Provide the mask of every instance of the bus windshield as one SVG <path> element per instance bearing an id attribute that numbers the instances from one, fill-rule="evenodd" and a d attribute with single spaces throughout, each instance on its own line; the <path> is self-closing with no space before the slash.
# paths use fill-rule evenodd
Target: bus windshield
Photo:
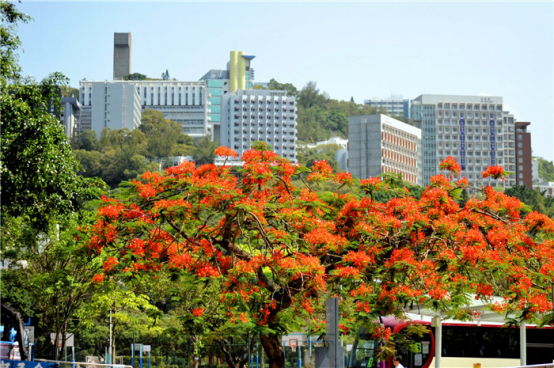
<path id="1" fill-rule="evenodd" d="M 356 340 L 350 354 L 348 361 L 348 368 L 375 368 L 377 365 L 377 361 L 375 358 L 375 351 L 379 343 L 375 340 L 373 340 L 369 335 L 361 334 Z"/>

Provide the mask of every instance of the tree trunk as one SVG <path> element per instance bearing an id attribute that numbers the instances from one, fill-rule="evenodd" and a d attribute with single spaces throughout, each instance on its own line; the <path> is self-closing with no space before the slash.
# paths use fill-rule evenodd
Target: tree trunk
<path id="1" fill-rule="evenodd" d="M 261 343 L 267 356 L 269 360 L 269 368 L 285 368 L 285 358 L 280 336 L 276 335 L 271 335 L 267 336 L 261 335 L 260 336 Z"/>
<path id="2" fill-rule="evenodd" d="M 200 364 L 200 359 L 198 345 L 198 339 L 199 341 L 198 335 L 194 335 L 191 337 L 193 344 L 193 360 L 191 364 L 191 368 L 198 368 Z"/>
<path id="3" fill-rule="evenodd" d="M 245 368 L 248 364 L 249 355 L 248 352 L 249 348 L 247 344 L 243 345 L 239 345 L 232 337 L 228 338 L 224 338 L 217 340 L 215 340 L 219 345 L 224 355 L 224 359 L 227 364 L 229 368 Z M 250 349 L 254 345 L 256 340 L 252 339 L 250 342 Z"/>

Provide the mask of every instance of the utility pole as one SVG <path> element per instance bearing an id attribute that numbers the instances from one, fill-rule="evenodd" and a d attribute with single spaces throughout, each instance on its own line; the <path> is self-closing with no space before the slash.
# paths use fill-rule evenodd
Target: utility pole
<path id="1" fill-rule="evenodd" d="M 108 364 L 113 364 L 113 350 L 112 337 L 113 339 L 112 332 L 112 311 L 110 307 L 109 324 L 110 322 L 109 331 L 109 347 L 108 351 L 109 353 L 109 357 Z"/>

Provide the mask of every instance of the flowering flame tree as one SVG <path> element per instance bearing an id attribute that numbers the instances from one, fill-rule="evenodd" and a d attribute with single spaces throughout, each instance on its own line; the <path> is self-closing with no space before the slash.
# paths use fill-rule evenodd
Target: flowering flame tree
<path id="1" fill-rule="evenodd" d="M 462 208 L 456 199 L 469 184 L 464 177 L 455 182 L 444 175 L 435 176 L 418 201 L 406 193 L 383 204 L 372 200 L 374 191 L 391 190 L 390 181 L 373 178 L 357 181 L 347 173 L 334 174 L 326 161 L 316 162 L 311 170 L 292 164 L 261 144 L 243 155 L 244 167 L 234 174 L 229 166 L 202 165 L 186 162 L 166 170 L 165 174 L 145 173 L 142 181 L 133 182 L 129 199 L 123 202 L 106 197 L 85 246 L 91 254 L 106 251 L 113 255 L 106 261 L 103 274 L 95 276 L 94 282 L 101 282 L 105 274 L 130 275 L 169 268 L 203 279 L 217 279 L 222 285 L 219 298 L 230 324 L 251 326 L 259 336 L 272 368 L 282 368 L 285 364 L 280 335 L 286 331 L 285 320 L 309 318 L 320 297 L 332 289 L 353 307 L 348 319 L 343 321 L 347 328 L 374 321 L 381 315 L 403 316 L 403 305 L 415 302 L 461 318 L 472 315 L 467 307 L 470 297 L 484 299 L 495 312 L 514 313 L 523 320 L 551 310 L 548 287 L 554 275 L 554 221 L 535 212 L 522 216 L 525 206 L 519 201 L 489 187 L 481 188 L 481 199 L 471 198 Z M 361 194 L 336 194 L 323 200 L 310 186 L 315 182 L 333 180 L 339 186 L 351 186 Z M 450 157 L 440 167 L 456 175 L 462 169 Z M 374 324 L 374 334 L 387 340 L 391 333 Z M 236 157 L 236 152 L 221 146 L 215 154 Z M 485 173 L 497 177 L 505 175 L 502 169 L 494 168 Z M 504 303 L 492 303 L 492 295 L 504 296 Z M 297 187 L 293 178 L 300 178 L 303 184 Z"/>

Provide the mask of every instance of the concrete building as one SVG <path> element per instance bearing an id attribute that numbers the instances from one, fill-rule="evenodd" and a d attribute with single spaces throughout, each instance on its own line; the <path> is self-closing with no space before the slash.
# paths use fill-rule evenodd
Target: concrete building
<path id="1" fill-rule="evenodd" d="M 210 95 L 209 99 L 211 112 L 209 113 L 211 130 L 215 140 L 219 140 L 220 133 L 222 102 L 222 97 L 229 92 L 235 92 L 239 89 L 244 90 L 253 89 L 254 71 L 251 67 L 251 61 L 255 56 L 244 55 L 244 52 L 231 51 L 229 60 L 226 70 L 213 69 L 207 72 L 200 80 L 206 82 Z"/>
<path id="2" fill-rule="evenodd" d="M 114 33 L 114 64 L 113 79 L 116 80 L 120 79 L 131 74 L 131 57 L 132 53 L 131 46 L 131 33 Z"/>
<path id="3" fill-rule="evenodd" d="M 141 121 L 141 103 L 140 98 L 133 84 L 124 81 L 100 82 L 94 82 L 80 81 L 80 91 L 83 103 L 82 109 L 84 114 L 81 118 L 81 126 L 79 130 L 81 132 L 88 129 L 95 131 L 99 139 L 102 131 L 105 127 L 112 130 L 126 128 L 131 131 L 139 126 Z"/>
<path id="4" fill-rule="evenodd" d="M 79 129 L 81 120 L 82 106 L 79 102 L 76 97 L 61 97 L 62 113 L 60 119 L 61 124 L 63 125 L 66 136 L 71 139 L 80 133 Z"/>
<path id="5" fill-rule="evenodd" d="M 240 158 L 244 152 L 251 148 L 251 143 L 257 141 L 264 141 L 271 145 L 276 153 L 292 162 L 297 162 L 296 153 L 297 127 L 296 98 L 287 96 L 285 91 L 255 90 L 238 90 L 234 92 L 230 92 L 222 96 L 222 114 L 220 144 L 234 149 L 238 153 Z"/>
<path id="6" fill-rule="evenodd" d="M 112 123 L 116 121 L 114 115 L 119 116 L 118 108 L 127 111 L 126 116 L 130 119 L 131 103 L 134 109 L 138 105 L 138 110 L 132 114 L 137 114 L 139 124 L 142 111 L 149 109 L 157 110 L 163 113 L 165 118 L 176 122 L 182 125 L 184 134 L 194 137 L 201 137 L 211 133 L 208 126 L 209 116 L 208 118 L 209 109 L 208 94 L 205 81 L 195 82 L 171 81 L 156 80 L 148 80 L 144 81 L 119 81 L 103 82 L 81 81 L 80 86 L 81 100 L 85 107 L 89 106 L 92 110 L 92 130 L 97 130 L 101 121 L 98 112 L 103 109 L 108 112 L 107 117 L 111 116 Z M 110 129 L 120 129 L 124 127 L 131 129 L 131 123 L 122 121 L 118 123 L 114 123 Z M 114 108 L 115 113 L 110 112 Z"/>
<path id="7" fill-rule="evenodd" d="M 374 98 L 369 100 L 364 100 L 364 105 L 369 105 L 375 108 L 379 111 L 382 109 L 386 111 L 386 113 L 390 115 L 401 116 L 405 118 L 410 118 L 410 100 L 404 99 L 402 95 L 393 95 L 389 98 L 385 99 Z"/>
<path id="8" fill-rule="evenodd" d="M 527 131 L 527 127 L 532 123 L 529 122 L 515 122 L 516 142 L 516 160 L 517 164 L 516 169 L 516 179 L 518 185 L 523 185 L 530 189 L 532 188 L 533 182 L 533 169 L 532 160 L 531 137 L 531 133 Z"/>
<path id="9" fill-rule="evenodd" d="M 482 172 L 490 165 L 502 165 L 507 171 L 516 172 L 515 138 L 514 117 L 509 112 L 503 111 L 503 101 L 501 97 L 464 96 L 450 95 L 422 95 L 411 101 L 411 118 L 422 131 L 422 185 L 429 184 L 430 177 L 439 174 L 439 163 L 449 156 L 454 157 L 462 167 L 462 174 L 471 182 L 482 178 Z M 490 178 L 482 180 L 485 185 L 510 187 L 516 184 L 515 176 L 510 176 L 504 182 Z"/>
<path id="10" fill-rule="evenodd" d="M 382 114 L 353 116 L 348 118 L 348 168 L 350 173 L 357 178 L 364 179 L 371 177 L 376 177 L 387 172 L 402 174 L 403 180 L 415 184 L 419 184 L 419 163 L 418 150 L 421 140 L 421 130 L 417 128 Z"/>

